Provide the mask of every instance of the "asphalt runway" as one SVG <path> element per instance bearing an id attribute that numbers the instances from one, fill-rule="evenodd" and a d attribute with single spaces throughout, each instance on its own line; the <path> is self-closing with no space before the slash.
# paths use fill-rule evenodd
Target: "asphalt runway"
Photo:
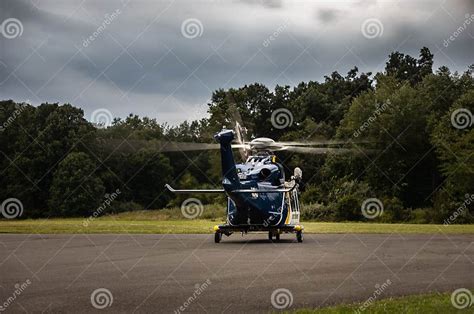
<path id="1" fill-rule="evenodd" d="M 435 291 L 450 291 L 460 288 L 474 288 L 474 248 L 472 235 L 340 234 L 305 234 L 304 243 L 297 243 L 294 235 L 283 235 L 280 243 L 269 243 L 266 234 L 238 235 L 223 238 L 221 243 L 215 244 L 211 235 L 12 235 L 2 234 L 0 238 L 0 305 L 9 312 L 151 312 L 169 313 L 190 312 L 208 313 L 237 312 L 272 312 L 283 306 L 288 310 L 306 307 L 319 307 L 345 302 L 364 301 L 377 294 L 376 299 Z M 100 311 L 92 305 L 106 307 Z"/>

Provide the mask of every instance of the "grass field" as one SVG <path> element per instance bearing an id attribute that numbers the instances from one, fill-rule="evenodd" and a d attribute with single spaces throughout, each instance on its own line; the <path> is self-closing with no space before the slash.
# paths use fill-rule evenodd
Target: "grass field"
<path id="1" fill-rule="evenodd" d="M 213 226 L 223 222 L 222 218 L 216 218 L 212 213 L 204 219 L 185 219 L 173 210 L 162 210 L 158 211 L 145 211 L 127 212 L 116 215 L 109 215 L 94 219 L 76 218 L 69 218 L 10 220 L 0 220 L 0 233 L 47 233 L 51 234 L 60 233 L 133 233 L 156 234 L 179 233 L 212 233 Z M 363 223 L 352 222 L 348 223 L 308 222 L 303 222 L 305 233 L 446 233 L 450 234 L 463 233 L 474 233 L 474 225 L 448 225 L 450 226 L 427 224 L 397 224 Z"/>
<path id="2" fill-rule="evenodd" d="M 393 298 L 376 301 L 366 307 L 361 303 L 346 305 L 339 305 L 332 307 L 317 309 L 310 309 L 298 310 L 292 313 L 307 314 L 319 313 L 317 314 L 354 313 L 408 313 L 412 314 L 433 313 L 472 313 L 472 306 L 463 310 L 455 308 L 451 302 L 451 293 L 435 294 L 408 296 L 399 298 Z"/>

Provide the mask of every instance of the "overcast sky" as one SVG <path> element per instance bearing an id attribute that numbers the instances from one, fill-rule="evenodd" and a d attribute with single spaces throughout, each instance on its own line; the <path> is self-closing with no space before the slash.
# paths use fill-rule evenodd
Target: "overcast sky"
<path id="1" fill-rule="evenodd" d="M 0 99 L 27 101 L 35 105 L 45 102 L 70 103 L 84 109 L 88 120 L 95 110 L 105 108 L 115 116 L 123 117 L 130 113 L 151 116 L 161 122 L 176 123 L 205 116 L 205 106 L 214 90 L 259 82 L 273 88 L 276 84 L 293 86 L 302 81 L 319 80 L 336 69 L 343 74 L 356 65 L 363 72 L 382 70 L 388 54 L 395 50 L 417 56 L 420 48 L 427 45 L 435 55 L 435 68 L 445 64 L 452 70 L 464 71 L 474 60 L 474 0 L 340 1 L 230 0 L 173 1 L 47 0 L 0 0 L 0 23 L 3 22 L 0 35 Z"/>

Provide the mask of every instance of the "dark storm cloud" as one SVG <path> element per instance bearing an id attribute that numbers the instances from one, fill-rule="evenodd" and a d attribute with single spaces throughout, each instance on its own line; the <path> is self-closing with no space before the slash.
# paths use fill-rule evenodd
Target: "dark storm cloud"
<path id="1" fill-rule="evenodd" d="M 428 46 L 435 55 L 436 66 L 446 64 L 453 70 L 464 70 L 472 63 L 473 33 L 472 26 L 461 34 L 446 48 L 442 43 L 463 23 L 466 14 L 473 13 L 471 2 L 462 0 L 445 3 L 441 1 L 324 1 L 316 3 L 299 1 L 130 1 L 88 1 L 82 2 L 46 0 L 38 2 L 1 0 L 0 19 L 16 18 L 22 22 L 24 30 L 20 38 L 8 39 L 0 35 L 0 99 L 10 98 L 20 101 L 28 100 L 35 104 L 45 101 L 54 102 L 67 102 L 84 108 L 87 115 L 99 108 L 108 108 L 114 115 L 124 116 L 131 112 L 175 123 L 185 119 L 202 117 L 205 113 L 203 109 L 213 90 L 260 82 L 272 87 L 276 84 L 295 85 L 302 81 L 319 80 L 336 70 L 344 74 L 355 65 L 362 71 L 382 71 L 388 53 L 396 49 L 416 56 L 422 46 Z M 361 26 L 368 18 L 377 18 L 381 24 L 380 36 L 371 39 L 363 36 Z M 197 33 L 182 33 L 182 25 L 187 20 Z"/>

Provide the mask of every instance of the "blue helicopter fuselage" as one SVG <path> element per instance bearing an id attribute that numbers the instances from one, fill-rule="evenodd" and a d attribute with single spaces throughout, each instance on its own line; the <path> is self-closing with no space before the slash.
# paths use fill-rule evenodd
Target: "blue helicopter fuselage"
<path id="1" fill-rule="evenodd" d="M 227 222 L 230 226 L 253 225 L 262 225 L 266 227 L 274 227 L 286 225 L 291 221 L 291 206 L 298 207 L 298 203 L 292 204 L 292 201 L 297 202 L 297 197 L 290 197 L 290 193 L 297 193 L 296 191 L 290 192 L 280 192 L 285 183 L 285 179 L 283 167 L 279 164 L 275 162 L 275 156 L 268 154 L 264 154 L 248 157 L 245 163 L 239 164 L 235 163 L 231 145 L 234 135 L 233 130 L 224 130 L 215 135 L 216 139 L 220 144 L 222 172 L 223 176 L 222 184 L 225 191 L 228 196 L 227 215 Z M 250 192 L 244 193 L 238 192 L 237 191 L 255 190 L 255 193 Z M 267 191 L 269 192 L 263 193 L 256 191 Z"/>

